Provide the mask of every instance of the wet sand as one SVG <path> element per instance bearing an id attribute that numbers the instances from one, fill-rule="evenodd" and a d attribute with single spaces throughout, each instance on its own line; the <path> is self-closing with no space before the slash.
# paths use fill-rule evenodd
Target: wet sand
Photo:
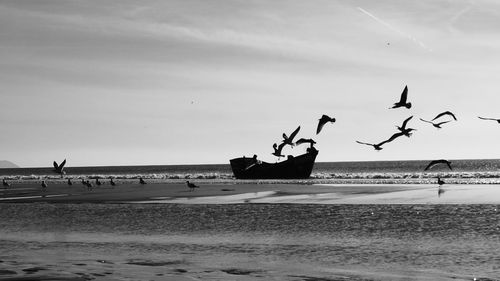
<path id="1" fill-rule="evenodd" d="M 70 203 L 167 203 L 190 204 L 229 204 L 252 203 L 286 203 L 309 204 L 500 204 L 500 185 L 455 185 L 451 184 L 440 187 L 434 184 L 423 184 L 407 185 L 399 184 L 385 185 L 381 184 L 347 185 L 323 184 L 269 184 L 265 183 L 221 184 L 199 183 L 200 187 L 191 192 L 185 183 L 151 183 L 143 185 L 129 182 L 122 183 L 114 187 L 108 184 L 95 187 L 91 190 L 79 183 L 69 186 L 61 182 L 49 182 L 48 188 L 44 191 L 38 183 L 20 183 L 14 184 L 8 189 L 0 189 L 0 202 L 37 202 Z"/>

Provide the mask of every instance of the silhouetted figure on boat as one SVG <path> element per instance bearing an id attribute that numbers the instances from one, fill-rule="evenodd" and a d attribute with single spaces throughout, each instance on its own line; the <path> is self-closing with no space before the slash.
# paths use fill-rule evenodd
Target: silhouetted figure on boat
<path id="1" fill-rule="evenodd" d="M 451 163 L 450 161 L 444 159 L 440 159 L 438 160 L 434 160 L 429 163 L 425 168 L 424 171 L 426 171 L 437 165 L 443 164 L 448 166 L 447 167 L 451 170 L 452 170 Z"/>
<path id="2" fill-rule="evenodd" d="M 199 188 L 199 186 L 195 184 L 188 181 L 186 181 L 186 183 L 191 192 L 195 190 L 195 188 Z"/>
<path id="3" fill-rule="evenodd" d="M 414 131 L 417 129 L 410 128 L 406 128 L 407 124 L 413 117 L 414 116 L 410 116 L 410 117 L 404 120 L 401 126 L 396 126 L 398 130 L 406 136 L 409 137 L 412 135 L 412 131 Z"/>
<path id="4" fill-rule="evenodd" d="M 425 120 L 421 118 L 420 119 L 421 121 L 432 124 L 435 128 L 439 129 L 443 128 L 440 126 L 443 125 L 443 124 L 451 122 L 452 121 L 445 121 L 437 123 L 435 123 L 431 121 Z"/>
<path id="5" fill-rule="evenodd" d="M 141 176 L 139 179 L 139 183 L 143 185 L 146 184 L 147 184 L 143 179 Z"/>
<path id="6" fill-rule="evenodd" d="M 395 102 L 393 106 L 391 109 L 402 107 L 407 107 L 405 108 L 410 109 L 412 105 L 410 102 L 407 102 L 408 89 L 406 85 L 402 93 L 401 94 L 400 99 L 396 104 Z"/>
<path id="7" fill-rule="evenodd" d="M 446 112 L 443 112 L 439 114 L 430 121 L 433 121 L 443 116 L 447 116 L 445 115 L 451 116 L 456 122 L 457 120 L 457 119 L 453 113 L 449 111 L 444 111 Z"/>
<path id="8" fill-rule="evenodd" d="M 59 174 L 61 174 L 61 176 L 65 174 L 64 167 L 66 163 L 66 159 L 65 159 L 58 165 L 56 161 L 53 162 L 54 169 L 54 173 L 55 172 Z"/>
<path id="9" fill-rule="evenodd" d="M 500 119 L 493 118 L 489 118 L 481 117 L 478 116 L 479 119 L 486 120 L 496 121 L 496 122 L 500 123 Z"/>
<path id="10" fill-rule="evenodd" d="M 67 183 L 69 186 L 72 186 L 73 184 L 70 178 L 68 178 Z"/>
<path id="11" fill-rule="evenodd" d="M 293 131 L 291 135 L 288 137 L 284 132 L 283 135 L 283 143 L 287 144 L 293 147 L 294 145 L 294 144 L 293 140 L 299 131 L 300 130 L 300 126 L 298 126 L 295 131 Z"/>
<path id="12" fill-rule="evenodd" d="M 280 157 L 284 157 L 284 155 L 282 155 L 282 150 L 283 148 L 286 144 L 284 142 L 279 145 L 279 147 L 275 142 L 273 145 L 274 152 L 272 154 L 280 158 Z"/>
<path id="13" fill-rule="evenodd" d="M 333 123 L 337 121 L 336 120 L 335 118 L 332 118 L 326 115 L 322 115 L 322 116 L 319 120 L 317 127 L 316 134 L 319 134 L 321 131 L 324 125 L 329 122 Z"/>
<path id="14" fill-rule="evenodd" d="M 404 135 L 402 132 L 401 132 L 393 134 L 389 139 L 388 139 L 377 144 L 366 143 L 364 142 L 356 141 L 357 143 L 366 145 L 373 146 L 375 150 L 379 151 L 383 149 L 382 146 L 383 145 L 387 143 L 391 142 L 397 138 Z"/>
<path id="15" fill-rule="evenodd" d="M 10 187 L 10 183 L 8 183 L 4 178 L 2 182 L 4 188 L 9 188 Z"/>

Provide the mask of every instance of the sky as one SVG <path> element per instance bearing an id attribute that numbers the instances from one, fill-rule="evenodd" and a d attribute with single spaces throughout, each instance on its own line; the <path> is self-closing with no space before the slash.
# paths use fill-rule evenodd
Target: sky
<path id="1" fill-rule="evenodd" d="M 193 0 L 141 1 L 1 0 L 0 5 L 0 159 L 9 160 L 23 167 L 42 167 L 66 158 L 69 166 L 196 164 L 227 163 L 232 158 L 257 154 L 261 160 L 274 162 L 272 144 L 282 140 L 282 133 L 290 134 L 298 125 L 302 126 L 297 138 L 312 138 L 317 142 L 318 162 L 430 159 L 500 158 L 498 143 L 500 124 L 493 121 L 478 120 L 477 116 L 500 118 L 499 104 L 500 42 L 500 2 L 491 0 L 465 1 L 430 0 L 416 1 L 387 0 L 379 1 L 355 0 L 347 1 L 253 1 Z M 411 138 L 399 138 L 378 151 L 354 141 L 377 143 L 391 136 L 408 116 L 414 116 L 408 126 L 418 129 Z M 456 114 L 458 121 L 446 123 L 440 131 L 418 119 L 430 119 L 446 109 Z M 388 109 L 397 101 L 405 85 L 409 85 L 408 99 L 414 106 L 410 109 Z M 336 118 L 336 123 L 326 125 L 320 134 L 316 135 L 317 122 L 323 113 Z M 285 154 L 301 155 L 306 149 L 305 145 L 283 149 Z"/>

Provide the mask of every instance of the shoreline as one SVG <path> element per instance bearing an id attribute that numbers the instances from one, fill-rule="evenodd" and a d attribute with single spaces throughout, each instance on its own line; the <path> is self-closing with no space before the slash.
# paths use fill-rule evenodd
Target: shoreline
<path id="1" fill-rule="evenodd" d="M 500 204 L 500 184 L 447 184 L 440 187 L 436 184 L 313 184 L 253 182 L 255 183 L 203 183 L 203 181 L 195 181 L 200 187 L 191 192 L 185 183 L 166 183 L 150 182 L 144 185 L 138 183 L 122 182 L 114 187 L 106 183 L 90 190 L 79 182 L 75 182 L 71 187 L 65 184 L 48 182 L 48 187 L 44 192 L 39 183 L 18 183 L 8 188 L 0 188 L 0 203 L 27 203 L 36 202 L 59 203 L 110 203 L 159 204 L 237 204 L 256 203 L 283 204 Z"/>

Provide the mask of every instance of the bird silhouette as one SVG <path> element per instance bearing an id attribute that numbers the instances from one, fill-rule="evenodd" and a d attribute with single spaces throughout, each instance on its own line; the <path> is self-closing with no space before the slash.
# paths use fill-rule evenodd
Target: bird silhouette
<path id="1" fill-rule="evenodd" d="M 439 114 L 430 121 L 433 121 L 443 116 L 448 115 L 452 117 L 456 122 L 457 120 L 457 119 L 453 113 L 449 111 L 444 111 L 446 112 L 443 112 Z"/>
<path id="2" fill-rule="evenodd" d="M 405 108 L 410 109 L 412 105 L 410 102 L 407 102 L 408 88 L 406 85 L 401 95 L 400 99 L 401 100 L 396 103 L 395 102 L 393 106 L 391 109 L 402 107 L 407 107 Z"/>
<path id="3" fill-rule="evenodd" d="M 439 177 L 437 177 L 437 182 L 440 187 L 442 185 L 446 183 Z"/>
<path id="4" fill-rule="evenodd" d="M 437 160 L 433 160 L 425 167 L 424 171 L 426 171 L 437 165 L 442 164 L 443 164 L 447 165 L 450 170 L 452 170 L 451 163 L 450 161 L 444 159 L 441 159 Z"/>
<path id="5" fill-rule="evenodd" d="M 445 121 L 437 123 L 435 123 L 431 121 L 425 120 L 421 118 L 420 119 L 421 121 L 432 124 L 435 128 L 439 129 L 443 128 L 440 126 L 446 123 L 447 123 L 452 121 Z"/>
<path id="6" fill-rule="evenodd" d="M 416 129 L 410 128 L 406 128 L 407 123 L 414 117 L 412 116 L 411 116 L 404 120 L 401 126 L 396 126 L 398 130 L 406 136 L 409 137 L 412 135 L 411 131 L 416 131 Z"/>
<path id="7" fill-rule="evenodd" d="M 195 185 L 195 184 L 188 181 L 186 181 L 186 183 L 188 187 L 190 190 L 190 191 L 194 191 L 195 188 L 199 188 L 199 186 Z"/>
<path id="8" fill-rule="evenodd" d="M 286 145 L 283 141 L 279 146 L 275 143 L 273 145 L 274 152 L 272 154 L 278 157 L 283 157 L 285 156 L 281 154 L 282 152 L 283 147 Z"/>
<path id="9" fill-rule="evenodd" d="M 70 178 L 68 178 L 67 183 L 67 184 L 71 186 L 73 184 Z"/>
<path id="10" fill-rule="evenodd" d="M 146 183 L 141 176 L 139 179 L 139 183 L 143 185 L 146 184 Z"/>
<path id="11" fill-rule="evenodd" d="M 102 184 L 97 177 L 95 182 L 97 186 L 100 186 Z"/>
<path id="12" fill-rule="evenodd" d="M 317 143 L 312 139 L 310 139 L 300 138 L 296 143 L 295 141 L 295 145 L 299 145 L 301 144 L 308 143 L 312 146 Z"/>
<path id="13" fill-rule="evenodd" d="M 283 136 L 283 143 L 287 144 L 293 147 L 294 145 L 294 144 L 293 140 L 299 131 L 300 130 L 300 126 L 298 126 L 296 130 L 291 133 L 289 137 L 284 133 L 283 132 L 282 138 Z"/>
<path id="14" fill-rule="evenodd" d="M 377 144 L 374 144 L 357 141 L 356 142 L 360 144 L 364 144 L 366 145 L 373 146 L 375 150 L 377 150 L 378 151 L 383 149 L 382 146 L 383 145 L 387 143 L 391 142 L 397 138 L 404 135 L 402 132 L 398 132 L 398 133 L 393 134 L 390 138 L 381 142 Z"/>
<path id="15" fill-rule="evenodd" d="M 438 187 L 438 197 L 442 196 L 440 195 L 446 192 L 445 191 L 444 189 L 441 189 L 441 187 Z"/>
<path id="16" fill-rule="evenodd" d="M 115 186 L 116 184 L 113 180 L 113 178 L 111 178 L 110 181 L 111 186 Z"/>
<path id="17" fill-rule="evenodd" d="M 5 188 L 6 188 L 10 187 L 10 183 L 8 183 L 4 178 L 2 182 L 2 183 Z"/>
<path id="18" fill-rule="evenodd" d="M 495 121 L 499 123 L 500 123 L 500 119 L 490 118 L 480 117 L 478 116 L 479 119 L 486 120 L 490 120 Z"/>
<path id="19" fill-rule="evenodd" d="M 64 170 L 63 170 L 66 163 L 66 159 L 65 159 L 58 165 L 56 161 L 53 162 L 54 170 L 57 173 L 62 175 L 65 174 Z"/>
<path id="20" fill-rule="evenodd" d="M 319 120 L 317 127 L 316 134 L 319 134 L 321 131 L 324 125 L 329 122 L 333 123 L 336 122 L 336 119 L 323 114 L 321 118 Z"/>
<path id="21" fill-rule="evenodd" d="M 48 185 L 46 184 L 45 180 L 42 180 L 41 187 L 42 185 L 42 190 L 45 191 Z"/>
<path id="22" fill-rule="evenodd" d="M 93 188 L 93 187 L 92 183 L 88 180 L 86 180 L 85 183 L 86 187 L 87 185 L 87 190 L 92 190 Z"/>

